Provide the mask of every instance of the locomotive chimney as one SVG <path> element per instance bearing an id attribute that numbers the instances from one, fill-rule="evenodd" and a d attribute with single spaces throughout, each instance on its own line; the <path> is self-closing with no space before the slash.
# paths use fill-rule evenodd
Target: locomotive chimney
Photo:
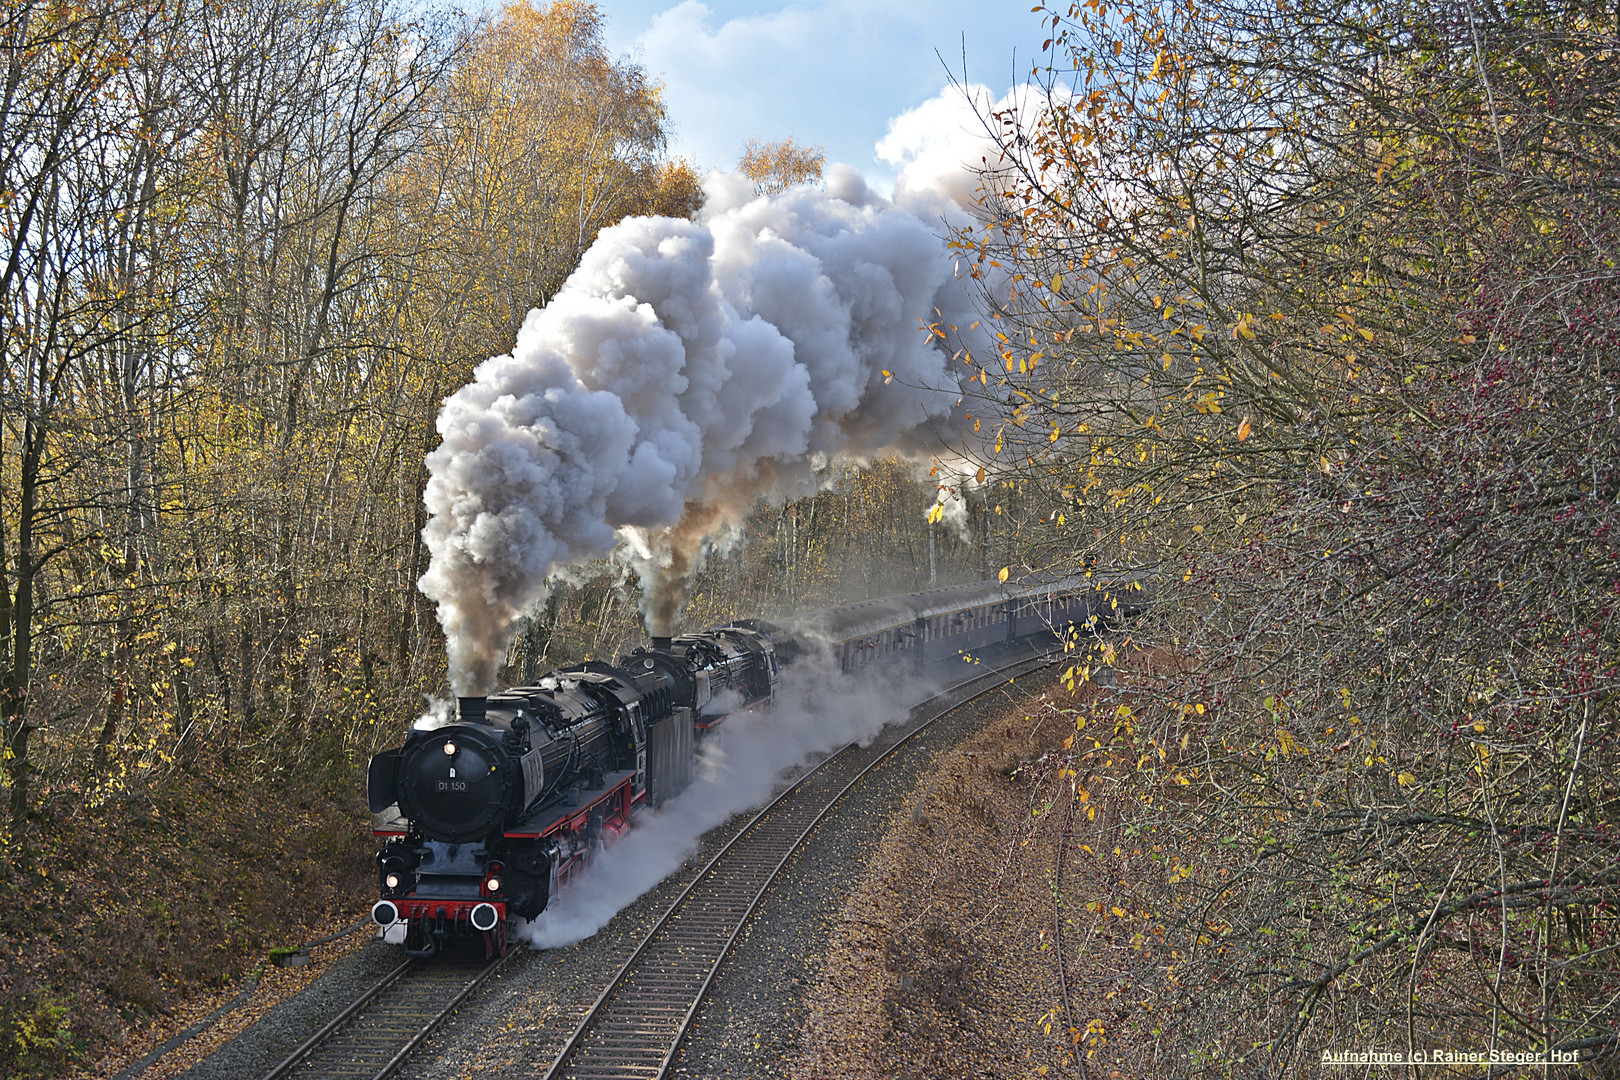
<path id="1" fill-rule="evenodd" d="M 672 644 L 672 637 L 655 635 L 650 637 L 650 646 L 652 650 L 661 651 L 666 651 L 670 649 Z"/>
<path id="2" fill-rule="evenodd" d="M 473 697 L 458 697 L 458 719 L 463 722 L 480 722 L 484 720 L 486 713 L 486 697 L 481 696 Z"/>

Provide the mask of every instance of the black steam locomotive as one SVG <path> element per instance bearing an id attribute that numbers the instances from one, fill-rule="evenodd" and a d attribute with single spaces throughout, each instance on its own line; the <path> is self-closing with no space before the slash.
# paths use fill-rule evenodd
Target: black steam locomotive
<path id="1" fill-rule="evenodd" d="M 651 642 L 610 664 L 591 662 L 550 674 L 533 687 L 517 687 L 486 698 L 461 698 L 455 720 L 438 726 L 418 724 L 401 747 L 375 755 L 369 765 L 368 794 L 378 836 L 387 838 L 377 855 L 382 898 L 372 907 L 374 920 L 387 928 L 404 924 L 404 946 L 410 955 L 433 955 L 455 934 L 480 933 L 491 955 L 505 951 L 510 918 L 534 918 L 599 845 L 622 833 L 640 807 L 660 805 L 690 783 L 696 736 L 730 712 L 772 700 L 780 674 L 769 636 L 744 624 Z"/>
<path id="2" fill-rule="evenodd" d="M 373 906 L 374 921 L 402 935 L 407 953 L 431 956 L 453 936 L 480 933 L 490 955 L 505 951 L 510 919 L 536 917 L 597 848 L 627 828 L 636 813 L 672 798 L 690 783 L 697 738 L 731 712 L 771 702 L 779 681 L 778 654 L 819 653 L 844 672 L 917 668 L 1029 637 L 1100 628 L 1116 616 L 1132 615 L 1141 605 L 1141 582 L 1135 575 L 1087 575 L 1033 585 L 970 584 L 863 603 L 786 621 L 782 626 L 749 621 L 651 643 L 609 663 L 591 662 L 553 673 L 532 687 L 519 687 L 485 698 L 460 698 L 454 722 L 417 726 L 401 747 L 376 755 L 369 764 L 369 800 L 383 844 L 378 856 L 381 899 Z"/>

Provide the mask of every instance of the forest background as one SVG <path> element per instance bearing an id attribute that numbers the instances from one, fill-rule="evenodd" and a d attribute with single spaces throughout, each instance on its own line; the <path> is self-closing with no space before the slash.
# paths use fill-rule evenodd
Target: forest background
<path id="1" fill-rule="evenodd" d="M 1085 959 L 1097 990 L 1049 1017 L 1065 1054 L 1159 1073 L 1310 1072 L 1323 1049 L 1555 1047 L 1611 1062 L 1617 1037 L 1615 773 L 1617 539 L 1617 26 L 1613 7 L 1539 2 L 1110 4 L 1094 0 L 1034 14 L 1050 32 L 1028 94 L 985 120 L 1003 153 L 985 164 L 978 223 L 951 240 L 1001 351 L 957 356 L 987 438 L 982 469 L 922 478 L 896 461 L 834 464 L 817 498 L 761 509 L 697 582 L 688 625 L 982 577 L 1126 564 L 1152 572 L 1154 607 L 1128 637 L 1081 643 L 1070 682 L 1138 660 L 1128 694 L 1074 710 L 1075 735 L 1032 773 L 1032 830 L 1080 820 L 1072 847 L 1120 883 L 1116 896 L 1054 897 L 1092 920 Z M 13 3 L 3 12 L 0 519 L 0 692 L 6 792 L 0 1063 L 9 1075 L 46 1075 L 95 1055 L 184 993 L 221 983 L 370 889 L 359 770 L 444 685 L 442 640 L 415 582 L 425 568 L 421 490 L 437 405 L 556 291 L 599 230 L 629 213 L 695 214 L 702 195 L 693 167 L 664 153 L 669 123 L 652 76 L 602 50 L 600 11 L 567 0 L 474 23 L 368 1 Z M 630 578 L 611 563 L 554 591 L 513 643 L 509 679 L 611 649 L 638 632 Z M 801 146 L 751 146 L 760 187 L 817 176 Z M 931 510 L 941 481 L 963 502 L 965 526 Z"/>

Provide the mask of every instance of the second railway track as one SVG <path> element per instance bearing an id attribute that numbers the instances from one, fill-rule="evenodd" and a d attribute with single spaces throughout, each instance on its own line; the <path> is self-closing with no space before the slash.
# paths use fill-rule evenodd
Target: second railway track
<path id="1" fill-rule="evenodd" d="M 773 881 L 814 828 L 850 788 L 881 761 L 944 715 L 1015 677 L 1051 662 L 1049 653 L 1014 662 L 932 697 L 914 709 L 901 737 L 885 745 L 850 745 L 834 753 L 760 811 L 705 867 L 649 933 L 585 1016 L 544 1076 L 545 1080 L 656 1080 L 667 1076 L 697 1012 L 732 946 Z"/>

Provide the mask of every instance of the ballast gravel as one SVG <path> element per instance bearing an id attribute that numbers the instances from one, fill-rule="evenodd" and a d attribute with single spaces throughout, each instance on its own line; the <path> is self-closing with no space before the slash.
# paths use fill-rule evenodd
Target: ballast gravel
<path id="1" fill-rule="evenodd" d="M 673 1075 L 681 1080 L 747 1080 L 784 1075 L 800 1049 L 800 1039 L 807 1020 L 806 993 L 820 975 L 830 936 L 849 896 L 867 873 L 867 864 L 883 837 L 883 827 L 906 801 L 933 760 L 980 726 L 986 716 L 1006 710 L 1006 698 L 994 692 L 935 723 L 929 731 L 895 752 L 845 796 L 837 809 L 813 832 L 787 866 L 742 934 L 715 982 L 677 1059 Z"/>
<path id="2" fill-rule="evenodd" d="M 791 859 L 723 965 L 675 1063 L 674 1075 L 688 1080 L 780 1076 L 799 1051 L 807 991 L 817 977 L 835 922 L 852 889 L 860 882 L 886 823 L 914 790 L 931 761 L 1008 704 L 1005 692 L 994 691 L 942 720 L 887 759 L 851 791 Z M 487 987 L 481 989 L 397 1075 L 422 1080 L 457 1080 L 468 1077 L 541 1077 L 608 981 L 681 891 L 754 814 L 739 814 L 709 832 L 681 869 L 629 906 L 594 936 L 567 947 L 517 956 Z M 183 1074 L 184 1080 L 234 1080 L 263 1075 L 334 1015 L 401 962 L 399 947 L 374 941 L 334 963 L 320 979 L 275 1007 L 231 1042 Z"/>

